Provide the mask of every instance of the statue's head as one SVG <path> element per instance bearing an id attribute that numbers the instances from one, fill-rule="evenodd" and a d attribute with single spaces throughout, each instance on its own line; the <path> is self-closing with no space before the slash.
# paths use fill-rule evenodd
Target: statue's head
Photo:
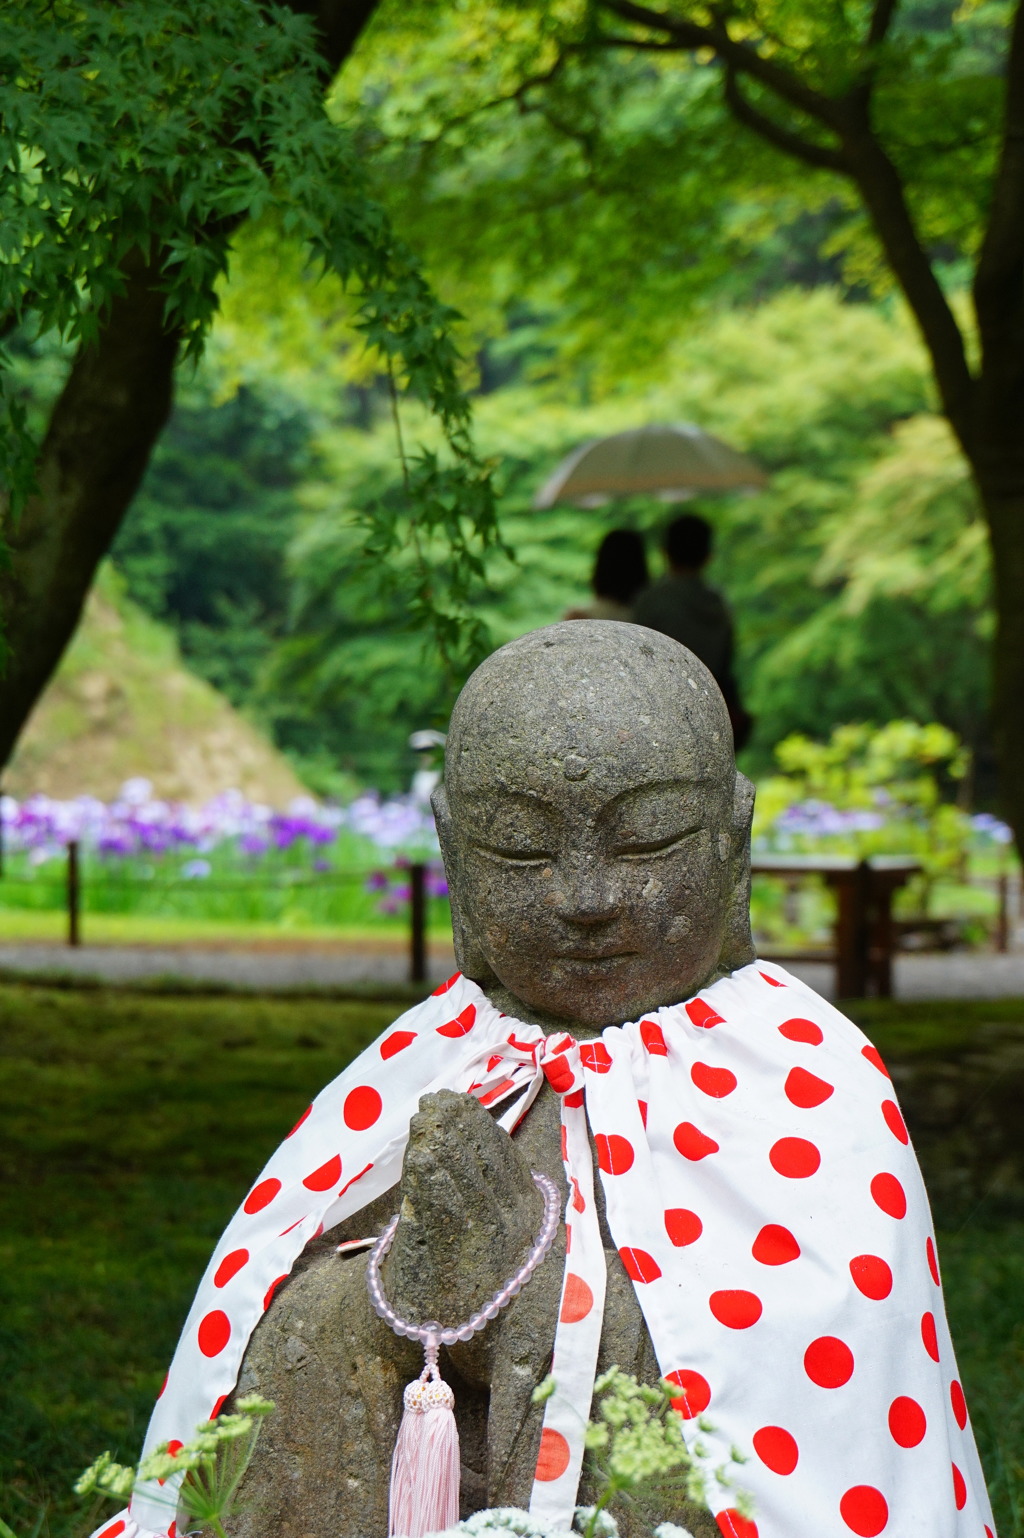
<path id="1" fill-rule="evenodd" d="M 454 708 L 447 744 L 444 783 L 434 792 L 434 807 L 450 886 L 457 962 L 504 1010 L 543 1022 L 601 1028 L 685 998 L 717 976 L 753 959 L 749 930 L 749 831 L 754 789 L 735 769 L 729 715 L 713 677 L 695 656 L 675 641 L 643 627 L 612 621 L 571 621 L 533 632 L 495 652 L 470 677 Z"/>

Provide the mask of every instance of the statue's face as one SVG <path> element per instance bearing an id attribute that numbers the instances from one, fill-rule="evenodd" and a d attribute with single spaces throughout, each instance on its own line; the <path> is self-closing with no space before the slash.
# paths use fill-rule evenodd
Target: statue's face
<path id="1" fill-rule="evenodd" d="M 589 676 L 583 689 L 563 686 L 556 700 L 544 690 L 521 694 L 458 735 L 459 762 L 446 773 L 447 804 L 440 822 L 462 919 L 489 971 L 517 999 L 548 1016 L 598 1026 L 636 1017 L 645 1011 L 689 996 L 711 976 L 722 949 L 733 846 L 731 752 L 723 744 L 701 745 L 686 709 L 693 696 L 673 690 L 662 700 L 639 697 L 632 680 L 611 678 L 595 691 Z"/>

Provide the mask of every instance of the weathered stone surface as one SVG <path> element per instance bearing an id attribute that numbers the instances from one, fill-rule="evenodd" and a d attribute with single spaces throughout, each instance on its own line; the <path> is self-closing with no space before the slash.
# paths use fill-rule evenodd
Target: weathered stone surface
<path id="1" fill-rule="evenodd" d="M 677 642 L 637 626 L 579 621 L 534 632 L 493 655 L 468 682 L 453 715 L 444 782 L 434 801 L 451 889 L 459 966 L 508 1014 L 583 1036 L 680 998 L 753 958 L 748 925 L 750 786 L 734 769 L 728 714 L 709 672 Z M 540 1223 L 541 1203 L 529 1170 L 545 1170 L 564 1188 L 558 1099 L 546 1085 L 511 1140 L 475 1100 L 448 1093 L 425 1097 L 414 1120 L 399 1189 L 312 1247 L 252 1337 L 239 1388 L 258 1388 L 278 1402 L 246 1482 L 251 1511 L 239 1538 L 381 1538 L 386 1531 L 388 1470 L 406 1383 L 420 1371 L 421 1353 L 374 1318 L 365 1293 L 365 1255 L 342 1260 L 332 1250 L 341 1238 L 377 1232 L 397 1205 L 403 1216 L 383 1275 L 390 1300 L 411 1319 L 460 1323 L 506 1280 L 524 1255 Z M 526 1290 L 479 1337 L 442 1355 L 442 1371 L 457 1393 L 465 1510 L 529 1501 L 542 1417 L 529 1395 L 549 1369 L 564 1258 L 562 1235 Z M 646 1327 L 607 1227 L 597 1186 L 609 1277 L 599 1367 L 615 1364 L 653 1383 L 659 1375 Z M 713 1538 L 718 1529 L 706 1513 L 660 1510 L 658 1518 L 682 1521 L 697 1538 Z M 647 1514 L 636 1510 L 623 1521 L 626 1534 L 645 1530 Z"/>
<path id="2" fill-rule="evenodd" d="M 712 676 L 694 656 L 669 638 L 641 627 L 606 621 L 573 621 L 531 633 L 496 652 L 475 671 L 456 703 L 448 739 L 444 785 L 435 792 L 434 805 L 452 895 L 456 953 L 460 966 L 507 1012 L 543 1023 L 591 1030 L 638 1017 L 645 1011 L 685 998 L 716 976 L 754 959 L 749 930 L 749 832 L 753 787 L 735 770 L 728 713 Z"/>

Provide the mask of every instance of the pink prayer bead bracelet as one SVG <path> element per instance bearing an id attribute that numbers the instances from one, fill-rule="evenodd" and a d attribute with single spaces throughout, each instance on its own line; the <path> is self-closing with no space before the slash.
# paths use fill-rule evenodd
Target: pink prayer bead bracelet
<path id="1" fill-rule="evenodd" d="M 420 1342 L 427 1350 L 435 1353 L 440 1344 L 449 1346 L 458 1341 L 468 1341 L 499 1313 L 523 1287 L 547 1255 L 559 1225 L 561 1202 L 556 1185 L 550 1177 L 538 1171 L 531 1171 L 532 1177 L 544 1200 L 544 1214 L 540 1228 L 527 1258 L 508 1281 L 465 1323 L 457 1327 L 444 1327 L 436 1320 L 417 1325 L 402 1319 L 390 1305 L 385 1296 L 379 1267 L 393 1242 L 401 1214 L 396 1213 L 374 1244 L 368 1259 L 366 1275 L 370 1300 L 375 1312 L 397 1334 Z"/>

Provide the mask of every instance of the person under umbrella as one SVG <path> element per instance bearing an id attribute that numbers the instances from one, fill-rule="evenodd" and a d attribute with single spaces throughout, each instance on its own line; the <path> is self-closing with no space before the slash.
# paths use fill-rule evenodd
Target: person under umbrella
<path id="1" fill-rule="evenodd" d="M 564 619 L 604 619 L 628 621 L 631 617 L 630 605 L 650 581 L 643 539 L 638 533 L 623 529 L 616 529 L 607 534 L 599 547 L 591 584 L 595 597 L 589 605 L 571 608 L 564 615 Z"/>
<path id="2" fill-rule="evenodd" d="M 712 554 L 713 535 L 711 525 L 699 514 L 687 513 L 674 520 L 665 531 L 664 546 L 670 572 L 642 590 L 635 599 L 630 616 L 634 622 L 672 637 L 697 655 L 713 674 L 724 696 L 732 725 L 736 752 L 740 751 L 749 739 L 754 721 L 742 705 L 733 670 L 734 634 L 731 616 L 722 595 L 704 580 L 703 572 Z"/>

